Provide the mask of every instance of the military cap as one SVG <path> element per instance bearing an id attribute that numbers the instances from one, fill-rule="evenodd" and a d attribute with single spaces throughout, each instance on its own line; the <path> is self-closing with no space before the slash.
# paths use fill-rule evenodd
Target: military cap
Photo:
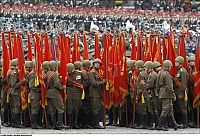
<path id="1" fill-rule="evenodd" d="M 30 68 L 33 66 L 33 65 L 32 61 L 26 61 L 25 63 L 25 67 Z"/>
<path id="2" fill-rule="evenodd" d="M 82 63 L 80 61 L 76 61 L 75 63 L 74 61 L 74 68 L 76 69 L 80 69 L 82 67 Z"/>
<path id="3" fill-rule="evenodd" d="M 180 63 L 183 64 L 184 62 L 184 58 L 181 56 L 177 56 L 179 57 L 176 57 L 175 61 Z"/>
<path id="4" fill-rule="evenodd" d="M 94 59 L 93 64 L 96 63 L 100 63 L 101 64 L 102 63 L 100 59 L 99 58 L 95 58 L 97 59 Z"/>
<path id="5" fill-rule="evenodd" d="M 11 66 L 17 66 L 18 64 L 18 59 L 13 59 L 11 62 Z"/>
<path id="6" fill-rule="evenodd" d="M 158 67 L 162 65 L 157 61 L 154 61 L 153 64 L 153 68 L 157 68 Z"/>
<path id="7" fill-rule="evenodd" d="M 49 63 L 49 67 L 50 69 L 54 69 L 58 67 L 58 63 L 55 61 L 50 61 Z"/>
<path id="8" fill-rule="evenodd" d="M 195 61 L 195 57 L 194 56 L 190 56 L 189 58 L 188 56 L 188 62 L 193 61 Z"/>
<path id="9" fill-rule="evenodd" d="M 135 63 L 135 65 L 136 67 L 141 68 L 143 67 L 144 63 L 142 60 L 137 60 Z"/>
<path id="10" fill-rule="evenodd" d="M 67 66 L 67 71 L 70 73 L 74 71 L 75 69 L 74 64 L 72 63 L 68 63 Z"/>
<path id="11" fill-rule="evenodd" d="M 147 61 L 144 63 L 144 67 L 152 69 L 150 68 L 153 68 L 153 62 L 151 61 Z"/>
<path id="12" fill-rule="evenodd" d="M 49 68 L 49 61 L 44 61 L 42 64 L 42 68 L 47 69 Z"/>
<path id="13" fill-rule="evenodd" d="M 127 63 L 127 67 L 133 67 L 136 61 L 134 60 L 128 60 Z"/>
<path id="14" fill-rule="evenodd" d="M 163 67 L 165 68 L 169 68 L 173 66 L 171 61 L 169 60 L 165 60 L 163 63 Z"/>
<path id="15" fill-rule="evenodd" d="M 89 60 L 85 60 L 82 62 L 82 66 L 86 68 L 91 66 L 91 62 Z"/>

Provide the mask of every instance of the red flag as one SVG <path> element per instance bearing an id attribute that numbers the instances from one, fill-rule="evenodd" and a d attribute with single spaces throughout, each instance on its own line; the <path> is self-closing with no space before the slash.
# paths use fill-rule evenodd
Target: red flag
<path id="1" fill-rule="evenodd" d="M 131 58 L 132 60 L 136 60 L 136 50 L 134 38 L 134 34 L 132 32 L 132 45 L 131 54 Z"/>
<path id="2" fill-rule="evenodd" d="M 151 61 L 152 59 L 151 51 L 148 40 L 148 36 L 147 38 L 146 36 L 145 41 L 146 48 L 144 61 Z"/>
<path id="3" fill-rule="evenodd" d="M 154 61 L 157 61 L 162 64 L 162 60 L 161 49 L 160 39 L 160 35 L 158 35 L 157 39 L 158 37 L 158 40 L 157 49 L 155 54 Z M 155 38 L 156 40 L 156 37 Z M 155 42 L 156 42 L 156 41 L 155 40 Z"/>
<path id="4" fill-rule="evenodd" d="M 195 61 L 195 72 L 194 79 L 195 85 L 194 83 L 194 88 L 193 99 L 194 97 L 193 103 L 193 107 L 196 108 L 200 106 L 200 56 L 199 58 L 200 50 L 199 52 L 200 45 L 198 40 L 198 45 L 196 46 Z"/>
<path id="5" fill-rule="evenodd" d="M 83 58 L 84 60 L 88 60 L 89 58 L 88 49 L 87 38 L 85 33 L 83 36 L 83 45 L 84 45 Z"/>
<path id="6" fill-rule="evenodd" d="M 74 63 L 76 61 L 80 61 L 80 49 L 78 35 L 77 33 L 74 33 L 74 39 L 73 50 L 72 59 L 72 63 Z"/>
<path id="7" fill-rule="evenodd" d="M 43 58 L 43 54 L 42 54 L 43 52 L 41 42 L 41 37 L 37 34 L 35 35 L 36 43 L 36 57 L 35 55 L 36 63 L 36 71 L 40 85 L 41 85 L 41 103 L 43 108 L 45 108 L 45 102 L 46 104 L 45 99 L 46 93 L 45 89 L 45 85 L 42 72 L 42 66 Z M 36 80 L 37 82 L 37 79 Z"/>
<path id="8" fill-rule="evenodd" d="M 106 35 L 105 33 L 103 36 L 103 47 L 104 49 L 102 61 L 102 67 L 103 77 L 109 81 L 106 83 L 106 87 L 103 93 L 103 101 L 105 108 L 109 109 L 110 108 L 112 104 L 111 103 L 111 91 L 110 93 L 112 86 L 113 88 L 113 80 L 111 75 L 111 73 L 112 75 L 111 70 L 109 66 L 109 62 L 108 53 L 109 52 L 108 47 L 109 49 L 108 42 L 108 37 Z"/>
<path id="9" fill-rule="evenodd" d="M 155 54 L 157 51 L 158 47 L 156 39 L 156 36 L 153 36 L 155 37 L 151 40 L 153 40 L 152 50 L 151 54 L 152 52 L 151 56 L 152 54 L 152 60 L 154 60 L 156 54 Z"/>
<path id="10" fill-rule="evenodd" d="M 168 39 L 168 60 L 170 60 L 171 61 L 173 65 L 170 71 L 170 74 L 174 77 L 175 77 L 176 69 L 175 65 L 175 61 L 176 55 L 175 54 L 175 50 L 172 44 L 173 42 L 171 36 L 169 36 Z"/>
<path id="11" fill-rule="evenodd" d="M 17 36 L 15 34 L 14 39 L 13 52 L 12 51 L 13 55 L 13 59 L 17 58 L 18 56 L 18 47 Z"/>
<path id="12" fill-rule="evenodd" d="M 13 59 L 13 53 L 11 52 L 13 51 L 12 47 L 13 49 L 12 44 L 12 37 L 11 32 L 8 32 L 8 37 L 9 45 L 9 49 L 10 59 Z"/>
<path id="13" fill-rule="evenodd" d="M 166 39 L 167 38 L 163 37 L 163 48 L 162 46 L 163 54 L 163 60 L 166 60 L 167 58 L 167 52 Z"/>
<path id="14" fill-rule="evenodd" d="M 114 40 L 113 51 L 113 70 L 112 74 L 113 72 L 114 82 L 114 87 L 113 98 L 112 98 L 114 106 L 115 105 L 119 105 L 122 101 L 122 97 L 119 90 L 120 76 L 120 65 L 118 52 L 117 45 L 117 39 L 116 36 Z"/>
<path id="15" fill-rule="evenodd" d="M 141 52 L 141 45 L 142 47 L 141 43 L 142 45 L 141 40 L 141 34 L 138 34 L 137 39 L 137 60 L 141 60 L 142 59 Z"/>
<path id="16" fill-rule="evenodd" d="M 32 51 L 31 47 L 30 34 L 27 34 L 27 42 L 28 46 L 27 44 L 28 50 L 28 60 L 31 61 L 32 61 Z"/>
<path id="17" fill-rule="evenodd" d="M 7 77 L 7 73 L 9 69 L 10 62 L 10 58 L 8 50 L 5 39 L 4 32 L 2 32 L 2 50 L 3 64 L 2 77 L 5 78 Z"/>
<path id="18" fill-rule="evenodd" d="M 16 38 L 17 36 L 18 50 L 18 55 L 17 53 L 18 57 L 18 69 L 19 79 L 20 81 L 25 79 L 25 73 L 24 64 L 25 66 L 24 52 L 22 43 L 22 39 L 21 36 L 17 35 Z"/>
<path id="19" fill-rule="evenodd" d="M 95 34 L 95 58 L 101 58 L 100 55 L 99 42 L 99 38 L 98 34 Z"/>
<path id="20" fill-rule="evenodd" d="M 49 61 L 53 60 L 53 58 L 51 54 L 48 40 L 48 35 L 49 34 L 45 33 L 44 44 L 44 61 Z"/>
<path id="21" fill-rule="evenodd" d="M 120 76 L 120 78 L 119 89 L 122 95 L 125 96 L 128 92 L 128 88 L 127 75 L 128 77 L 127 72 L 126 60 L 125 51 L 125 45 L 124 34 L 121 34 L 121 36 L 122 40 L 120 44 L 122 45 L 120 45 L 121 49 L 120 47 L 121 50 L 120 52 L 122 55 L 120 59 L 119 59 L 121 63 Z"/>
<path id="22" fill-rule="evenodd" d="M 64 47 L 66 50 L 65 49 L 67 63 L 71 63 L 70 52 L 70 38 L 68 37 L 66 37 L 64 43 L 65 43 Z"/>
<path id="23" fill-rule="evenodd" d="M 186 55 L 185 44 L 184 35 L 180 37 L 179 46 L 179 55 L 183 57 L 184 58 L 184 62 L 183 66 L 187 71 L 188 68 Z"/>

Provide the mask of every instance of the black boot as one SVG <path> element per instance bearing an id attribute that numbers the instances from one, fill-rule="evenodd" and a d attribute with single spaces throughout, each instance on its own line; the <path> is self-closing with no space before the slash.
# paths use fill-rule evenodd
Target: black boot
<path id="1" fill-rule="evenodd" d="M 31 115 L 31 119 L 32 123 L 31 121 L 32 124 L 31 125 L 32 129 L 41 129 L 43 127 L 39 126 L 38 121 L 38 114 L 33 114 Z"/>
<path id="2" fill-rule="evenodd" d="M 147 116 L 145 115 L 141 115 L 141 125 L 136 128 L 138 129 L 147 129 Z"/>
<path id="3" fill-rule="evenodd" d="M 188 121 L 187 114 L 182 114 L 182 122 L 183 126 L 181 128 L 183 129 L 188 128 Z"/>
<path id="4" fill-rule="evenodd" d="M 58 125 L 58 129 L 68 129 L 69 127 L 64 125 L 63 122 L 63 113 L 58 113 L 57 116 Z"/>
<path id="5" fill-rule="evenodd" d="M 154 118 L 152 113 L 151 115 L 150 113 L 149 122 L 148 130 L 154 130 L 155 128 L 153 126 L 153 122 Z"/>
<path id="6" fill-rule="evenodd" d="M 47 119 L 48 123 L 47 121 L 47 127 L 45 128 L 49 129 L 53 129 L 54 128 L 53 125 L 51 118 L 51 115 L 49 114 L 47 114 Z"/>
<path id="7" fill-rule="evenodd" d="M 8 121 L 8 117 L 7 110 L 5 110 L 2 106 L 1 111 L 1 125 L 7 127 L 9 127 Z"/>
<path id="8" fill-rule="evenodd" d="M 60 130 L 57 126 L 57 124 L 55 114 L 50 114 L 51 119 L 54 131 L 55 130 Z"/>
<path id="9" fill-rule="evenodd" d="M 15 113 L 14 116 L 14 122 L 15 120 L 14 124 L 15 122 L 14 127 L 17 128 L 24 128 L 26 127 L 21 124 L 20 116 L 21 114 L 19 113 Z"/>
<path id="10" fill-rule="evenodd" d="M 68 114 L 67 118 L 68 120 L 69 129 L 72 129 L 73 127 L 73 115 L 72 114 Z"/>
<path id="11" fill-rule="evenodd" d="M 105 129 L 100 125 L 99 124 L 99 118 L 97 113 L 95 116 L 94 114 L 94 120 L 95 122 L 94 129 Z"/>
<path id="12" fill-rule="evenodd" d="M 155 121 L 155 129 L 159 129 L 160 127 L 159 122 L 159 118 L 158 114 L 156 114 L 154 115 Z"/>
<path id="13" fill-rule="evenodd" d="M 162 116 L 161 115 L 159 123 L 160 127 L 159 130 L 166 131 L 168 131 L 168 129 L 166 125 L 167 121 L 167 118 Z"/>
<path id="14" fill-rule="evenodd" d="M 83 120 L 81 125 L 83 126 L 80 128 L 87 129 L 91 129 L 92 127 L 90 125 L 90 116 L 87 114 L 85 114 L 82 120 Z"/>
<path id="15" fill-rule="evenodd" d="M 170 115 L 168 118 L 170 123 L 171 123 L 175 131 L 176 130 L 178 129 L 181 128 L 181 126 L 177 124 L 173 115 Z"/>
<path id="16" fill-rule="evenodd" d="M 78 115 L 76 114 L 74 114 L 73 125 L 73 129 L 80 129 L 80 128 L 77 123 L 78 119 Z"/>

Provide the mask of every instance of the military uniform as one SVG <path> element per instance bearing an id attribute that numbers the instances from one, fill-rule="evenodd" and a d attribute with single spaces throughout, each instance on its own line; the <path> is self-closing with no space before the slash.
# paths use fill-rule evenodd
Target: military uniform
<path id="1" fill-rule="evenodd" d="M 168 129 L 166 128 L 167 122 L 167 115 L 170 123 L 171 123 L 175 130 L 176 130 L 178 126 L 174 118 L 173 111 L 173 105 L 172 101 L 175 96 L 175 94 L 173 88 L 173 82 L 172 77 L 169 72 L 169 69 L 172 65 L 171 61 L 166 60 L 166 61 L 163 62 L 163 67 L 165 68 L 158 73 L 158 77 L 157 81 L 158 81 L 157 85 L 159 90 L 159 98 L 161 101 L 162 106 L 162 110 L 160 118 L 160 125 L 162 130 L 167 131 Z"/>
<path id="2" fill-rule="evenodd" d="M 187 88 L 188 84 L 188 79 L 189 79 L 187 71 L 182 67 L 179 67 L 174 80 L 174 88 L 177 100 L 173 103 L 176 103 L 174 104 L 175 114 L 181 114 L 177 116 L 182 119 L 179 121 L 182 123 L 184 128 L 186 128 L 188 124 L 187 111 L 188 96 L 187 98 L 188 90 Z"/>
<path id="3" fill-rule="evenodd" d="M 89 94 L 91 106 L 93 117 L 93 127 L 96 128 L 102 128 L 99 124 L 99 113 L 102 105 L 101 102 L 102 93 L 103 89 L 102 85 L 105 84 L 105 80 L 104 82 L 101 76 L 98 68 L 93 68 L 91 71 L 89 76 L 90 80 L 90 89 Z M 93 64 L 96 63 L 100 63 L 102 62 L 98 59 L 95 59 L 93 63 Z"/>
<path id="4" fill-rule="evenodd" d="M 54 125 L 53 129 L 58 129 L 65 128 L 63 124 L 63 120 L 64 106 L 63 100 L 61 96 L 60 92 L 64 90 L 64 89 L 61 84 L 59 80 L 59 76 L 58 75 L 55 71 L 57 68 L 57 62 L 53 61 L 52 60 L 49 64 L 49 66 L 50 70 L 45 74 L 45 78 L 47 85 L 47 90 L 46 94 L 47 102 L 47 110 L 50 115 L 52 124 Z M 55 116 L 55 115 L 57 111 L 57 122 Z"/>
<path id="5" fill-rule="evenodd" d="M 148 106 L 147 104 L 149 115 L 150 113 L 149 119 L 150 117 L 149 122 L 149 126 L 150 128 L 153 127 L 153 122 L 155 119 L 155 126 L 157 129 L 159 120 L 157 105 L 157 101 L 158 95 L 156 87 L 157 77 L 157 73 L 154 71 L 152 71 L 149 76 L 146 84 L 146 88 L 148 93 L 147 100 L 147 102 Z"/>

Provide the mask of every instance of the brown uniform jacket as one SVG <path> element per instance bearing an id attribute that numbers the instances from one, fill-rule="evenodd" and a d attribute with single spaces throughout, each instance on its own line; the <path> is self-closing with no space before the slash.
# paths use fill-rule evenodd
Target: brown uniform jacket
<path id="1" fill-rule="evenodd" d="M 159 90 L 159 98 L 162 99 L 162 98 L 165 99 L 172 99 L 174 96 L 173 84 L 173 80 L 172 77 L 168 71 L 162 70 L 158 73 L 157 81 L 159 82 L 157 82 L 158 84 L 157 86 Z"/>

